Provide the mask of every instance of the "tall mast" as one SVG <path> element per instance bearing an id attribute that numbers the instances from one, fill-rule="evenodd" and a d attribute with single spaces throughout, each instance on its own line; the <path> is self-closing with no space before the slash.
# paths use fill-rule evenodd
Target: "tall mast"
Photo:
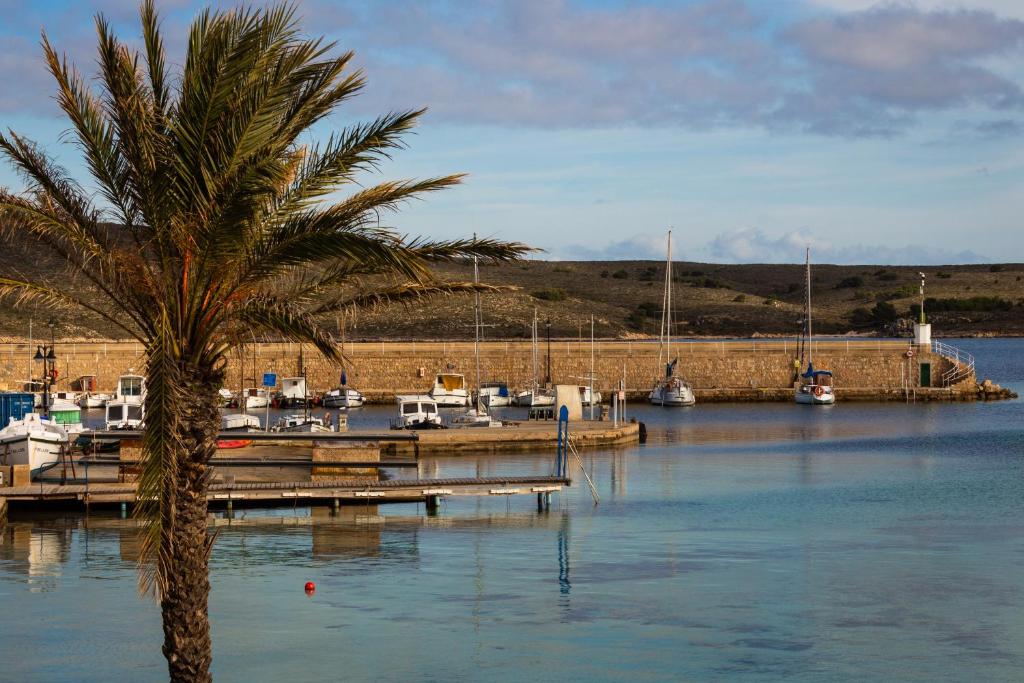
<path id="1" fill-rule="evenodd" d="M 810 251 L 809 246 L 806 249 L 806 304 L 807 308 L 806 312 L 807 330 L 807 350 L 808 364 L 812 364 L 812 352 L 813 348 L 812 333 L 811 306 L 811 280 L 809 255 Z"/>
<path id="2" fill-rule="evenodd" d="M 474 348 L 475 352 L 477 409 L 480 410 L 480 359 L 479 352 L 481 321 L 480 294 L 478 288 L 475 294 L 475 333 Z M 474 282 L 475 286 L 479 284 L 478 265 L 478 257 L 474 254 L 473 264 Z M 473 237 L 476 242 L 476 232 Z"/>
<path id="3" fill-rule="evenodd" d="M 535 393 L 538 386 L 538 342 L 537 338 L 538 334 L 537 321 L 537 309 L 535 306 L 532 327 L 532 351 L 533 373 L 533 389 Z"/>
<path id="4" fill-rule="evenodd" d="M 666 299 L 667 297 L 666 316 L 666 362 L 671 364 L 672 360 L 671 350 L 672 328 L 672 243 L 671 237 L 672 233 L 671 228 L 668 232 L 667 266 L 666 269 Z"/>

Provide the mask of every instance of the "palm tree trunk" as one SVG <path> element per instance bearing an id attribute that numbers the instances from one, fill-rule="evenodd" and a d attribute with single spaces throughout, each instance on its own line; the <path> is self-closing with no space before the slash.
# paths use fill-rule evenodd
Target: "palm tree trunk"
<path id="1" fill-rule="evenodd" d="M 210 667 L 212 656 L 208 606 L 210 588 L 208 564 L 214 538 L 208 533 L 207 508 L 208 462 L 216 450 L 216 434 L 220 425 L 217 391 L 223 378 L 214 370 L 181 372 L 186 397 L 177 409 L 178 463 L 176 476 L 165 481 L 170 488 L 163 504 L 172 508 L 164 513 L 164 520 L 169 521 L 160 549 L 165 556 L 159 564 L 166 569 L 161 600 L 164 637 L 163 653 L 167 659 L 171 682 L 205 683 L 211 681 Z"/>

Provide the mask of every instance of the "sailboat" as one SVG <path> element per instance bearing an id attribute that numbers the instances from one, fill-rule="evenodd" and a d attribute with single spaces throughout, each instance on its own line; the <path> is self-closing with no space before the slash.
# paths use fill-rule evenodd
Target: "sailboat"
<path id="1" fill-rule="evenodd" d="M 479 291 L 475 295 L 475 335 L 474 339 L 476 392 L 476 406 L 469 408 L 465 411 L 453 416 L 450 426 L 454 428 L 498 427 L 503 426 L 501 422 L 492 418 L 481 400 L 481 391 L 480 378 L 481 374 L 479 349 L 480 345 L 480 334 L 482 321 Z M 479 284 L 478 263 L 478 258 L 474 256 L 474 284 Z"/>
<path id="2" fill-rule="evenodd" d="M 538 323 L 537 312 L 535 307 L 532 325 L 532 350 L 533 372 L 533 388 L 516 394 L 512 401 L 514 405 L 522 407 L 553 406 L 555 401 L 554 391 L 539 389 L 538 374 Z"/>
<path id="3" fill-rule="evenodd" d="M 803 348 L 806 352 L 807 364 L 807 369 L 800 377 L 800 385 L 795 391 L 795 400 L 796 404 L 813 405 L 827 405 L 835 403 L 835 398 L 832 374 L 830 371 L 815 369 L 812 356 L 813 350 L 811 303 L 810 248 L 806 249 L 806 294 L 805 337 Z"/>
<path id="4" fill-rule="evenodd" d="M 666 406 L 691 406 L 695 404 L 695 396 L 691 386 L 675 373 L 679 358 L 672 358 L 672 292 L 673 286 L 671 229 L 668 233 L 666 270 L 663 297 L 663 311 L 660 331 L 661 335 L 661 344 L 659 350 L 659 370 L 664 365 L 664 376 L 658 380 L 649 395 L 650 402 L 655 405 Z"/>

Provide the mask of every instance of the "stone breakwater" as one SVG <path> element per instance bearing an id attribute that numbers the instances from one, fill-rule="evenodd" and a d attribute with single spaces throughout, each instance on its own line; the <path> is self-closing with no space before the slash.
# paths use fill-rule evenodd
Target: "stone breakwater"
<path id="1" fill-rule="evenodd" d="M 927 347 L 912 347 L 907 340 L 855 339 L 814 343 L 815 366 L 832 370 L 840 400 L 966 400 L 1009 397 L 1010 393 L 990 383 L 979 383 L 969 360 L 951 355 L 947 346 L 940 354 Z M 530 388 L 536 375 L 542 383 L 549 367 L 553 383 L 588 384 L 593 356 L 594 385 L 607 399 L 622 380 L 630 399 L 644 397 L 663 370 L 659 362 L 659 343 L 642 341 L 603 341 L 553 340 L 549 346 L 541 341 L 535 362 L 530 343 L 519 341 L 493 341 L 480 344 L 481 381 L 504 381 L 513 389 Z M 679 359 L 676 372 L 692 384 L 700 401 L 791 400 L 798 349 L 793 341 L 773 340 L 683 342 L 673 345 L 673 356 Z M 476 384 L 474 344 L 464 342 L 361 342 L 344 344 L 348 384 L 362 391 L 370 401 L 391 401 L 396 393 L 426 393 L 439 371 L 463 373 L 470 385 Z M 57 342 L 60 390 L 81 375 L 96 375 L 100 391 L 111 391 L 121 373 L 144 371 L 145 359 L 143 346 L 128 342 Z M 286 343 L 252 344 L 231 355 L 227 369 L 227 387 L 233 390 L 259 384 L 264 372 L 275 372 L 279 378 L 301 375 L 299 345 Z M 19 390 L 31 371 L 38 374 L 27 343 L 0 343 L 0 389 Z M 341 366 L 327 362 L 308 345 L 300 352 L 310 391 L 320 392 L 338 385 Z"/>

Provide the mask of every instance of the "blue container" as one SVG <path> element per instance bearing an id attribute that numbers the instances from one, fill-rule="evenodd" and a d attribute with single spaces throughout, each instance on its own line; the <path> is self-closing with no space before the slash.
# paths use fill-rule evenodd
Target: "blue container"
<path id="1" fill-rule="evenodd" d="M 25 414 L 33 412 L 34 408 L 34 396 L 30 393 L 0 393 L 0 428 L 6 427 L 9 423 L 11 419 L 19 420 L 23 418 Z"/>

